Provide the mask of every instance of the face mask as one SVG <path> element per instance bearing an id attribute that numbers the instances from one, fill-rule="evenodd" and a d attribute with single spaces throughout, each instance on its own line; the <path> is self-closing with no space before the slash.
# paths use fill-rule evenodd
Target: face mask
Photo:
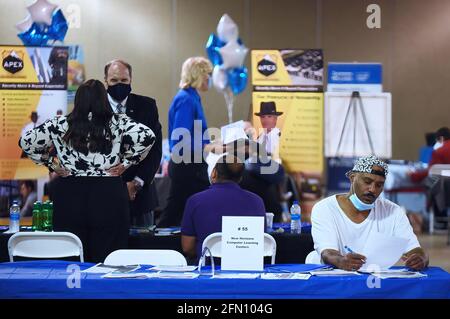
<path id="1" fill-rule="evenodd" d="M 130 94 L 131 90 L 131 85 L 129 84 L 119 83 L 108 87 L 107 91 L 108 93 L 114 100 L 118 101 L 122 101 Z"/>
<path id="2" fill-rule="evenodd" d="M 375 203 L 369 204 L 363 202 L 359 199 L 355 193 L 353 193 L 349 198 L 355 208 L 359 211 L 364 211 L 369 210 L 375 207 Z"/>
<path id="3" fill-rule="evenodd" d="M 443 143 L 439 141 L 435 143 L 433 147 L 433 150 L 437 150 L 439 148 L 443 146 Z"/>

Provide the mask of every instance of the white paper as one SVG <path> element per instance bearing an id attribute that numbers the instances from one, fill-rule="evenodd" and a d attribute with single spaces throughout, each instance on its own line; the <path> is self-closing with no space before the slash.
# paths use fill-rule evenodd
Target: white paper
<path id="1" fill-rule="evenodd" d="M 181 273 L 177 272 L 157 272 L 153 274 L 152 274 L 151 278 L 159 278 L 178 279 L 195 279 L 195 278 L 199 277 L 199 274 L 198 273 L 186 272 Z"/>
<path id="2" fill-rule="evenodd" d="M 219 273 L 221 274 L 216 274 L 211 278 L 220 279 L 255 279 L 259 277 L 261 275 L 258 273 Z"/>
<path id="3" fill-rule="evenodd" d="M 261 279 L 270 280 L 288 279 L 299 280 L 308 280 L 311 276 L 310 274 L 298 273 L 263 273 L 265 274 L 261 274 Z"/>
<path id="4" fill-rule="evenodd" d="M 363 255 L 367 258 L 366 263 L 362 266 L 361 270 L 364 271 L 368 270 L 371 271 L 384 270 L 389 268 L 395 264 L 401 257 L 404 254 L 407 247 L 408 239 L 396 237 L 387 236 L 384 234 L 376 232 L 372 232 L 367 239 L 364 247 L 362 251 L 357 253 Z"/>
<path id="5" fill-rule="evenodd" d="M 317 270 L 308 272 L 312 275 L 317 276 L 339 276 L 356 275 L 360 275 L 358 272 L 354 271 L 348 271 L 340 269 L 326 269 L 322 270 Z"/>
<path id="6" fill-rule="evenodd" d="M 264 263 L 263 257 L 264 253 L 264 221 L 265 217 L 261 216 L 246 217 L 228 216 L 222 217 L 222 249 L 221 269 L 226 270 L 234 270 L 263 271 Z"/>
<path id="7" fill-rule="evenodd" d="M 193 271 L 197 269 L 197 266 L 177 266 L 163 265 L 159 265 L 161 266 L 157 266 L 149 268 L 149 270 L 157 271 L 172 272 L 188 272 Z"/>
<path id="8" fill-rule="evenodd" d="M 125 279 L 130 278 L 143 279 L 152 277 L 152 274 L 146 273 L 119 273 L 111 272 L 113 273 L 109 273 L 102 276 L 102 278 L 121 278 Z"/>
<path id="9" fill-rule="evenodd" d="M 240 139 L 248 139 L 247 135 L 245 133 L 244 128 L 244 124 L 243 120 L 241 120 L 221 127 L 221 134 L 222 142 L 223 144 L 227 144 Z"/>

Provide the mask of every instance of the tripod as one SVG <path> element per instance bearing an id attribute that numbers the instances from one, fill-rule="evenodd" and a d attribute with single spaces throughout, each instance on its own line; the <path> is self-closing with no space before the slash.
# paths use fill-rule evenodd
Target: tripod
<path id="1" fill-rule="evenodd" d="M 357 102 L 359 102 L 359 107 L 363 120 L 364 127 L 368 138 L 371 151 L 372 154 L 375 154 L 374 150 L 371 136 L 370 135 L 363 105 L 361 96 L 358 91 L 353 91 L 349 103 L 344 121 L 344 124 L 340 134 L 338 146 L 336 150 L 336 156 L 338 156 L 343 138 L 349 118 L 351 110 L 353 110 L 354 123 L 353 132 L 353 154 L 355 154 L 356 144 L 356 134 L 357 112 Z"/>

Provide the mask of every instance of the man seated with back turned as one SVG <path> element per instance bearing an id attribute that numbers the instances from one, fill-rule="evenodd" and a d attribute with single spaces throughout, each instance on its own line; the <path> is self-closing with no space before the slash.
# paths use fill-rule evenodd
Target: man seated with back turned
<path id="1" fill-rule="evenodd" d="M 219 155 L 211 155 L 217 157 L 212 162 L 207 159 L 208 165 L 208 174 L 210 178 L 211 186 L 207 190 L 192 195 L 187 201 L 183 216 L 181 228 L 182 239 L 182 247 L 185 254 L 191 258 L 200 258 L 201 254 L 202 243 L 207 236 L 213 233 L 222 231 L 222 216 L 260 216 L 265 217 L 265 208 L 262 199 L 257 195 L 248 191 L 241 189 L 238 184 L 242 178 L 244 170 L 244 164 L 236 157 L 227 153 Z"/>
<path id="2" fill-rule="evenodd" d="M 311 219 L 312 223 L 312 233 L 315 250 L 323 263 L 330 264 L 345 270 L 359 270 L 366 261 L 366 257 L 353 252 L 347 253 L 345 247 L 351 247 L 357 252 L 356 247 L 361 247 L 373 232 L 378 232 L 387 236 L 398 237 L 409 239 L 402 259 L 405 261 L 405 266 L 418 271 L 428 266 L 429 260 L 428 256 L 421 247 L 412 229 L 404 210 L 394 203 L 379 196 L 383 190 L 385 179 L 388 172 L 387 164 L 374 156 L 359 158 L 352 169 L 345 174 L 351 180 L 351 188 L 347 194 L 340 194 L 331 196 L 320 201 L 313 207 Z"/>

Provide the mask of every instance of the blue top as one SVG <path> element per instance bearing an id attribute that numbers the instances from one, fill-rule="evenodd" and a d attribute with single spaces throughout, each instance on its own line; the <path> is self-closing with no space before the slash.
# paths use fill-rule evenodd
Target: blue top
<path id="1" fill-rule="evenodd" d="M 207 190 L 192 195 L 187 201 L 184 212 L 181 227 L 181 234 L 196 237 L 196 245 L 197 257 L 201 256 L 201 249 L 204 239 L 209 235 L 213 233 L 222 231 L 222 216 L 261 216 L 265 217 L 265 207 L 262 199 L 257 195 L 248 191 L 241 189 L 237 183 L 230 182 L 212 184 Z"/>
<path id="2" fill-rule="evenodd" d="M 173 100 L 169 109 L 168 122 L 169 127 L 168 132 L 169 144 L 170 152 L 172 152 L 174 146 L 184 138 L 178 132 L 172 140 L 172 132 L 178 128 L 184 128 L 188 130 L 190 134 L 191 144 L 191 150 L 198 150 L 202 151 L 204 145 L 209 143 L 209 136 L 203 139 L 205 131 L 207 130 L 207 124 L 200 97 L 196 89 L 191 87 L 179 90 Z M 197 123 L 194 127 L 194 121 L 202 121 Z M 194 131 L 196 132 L 194 136 Z"/>

